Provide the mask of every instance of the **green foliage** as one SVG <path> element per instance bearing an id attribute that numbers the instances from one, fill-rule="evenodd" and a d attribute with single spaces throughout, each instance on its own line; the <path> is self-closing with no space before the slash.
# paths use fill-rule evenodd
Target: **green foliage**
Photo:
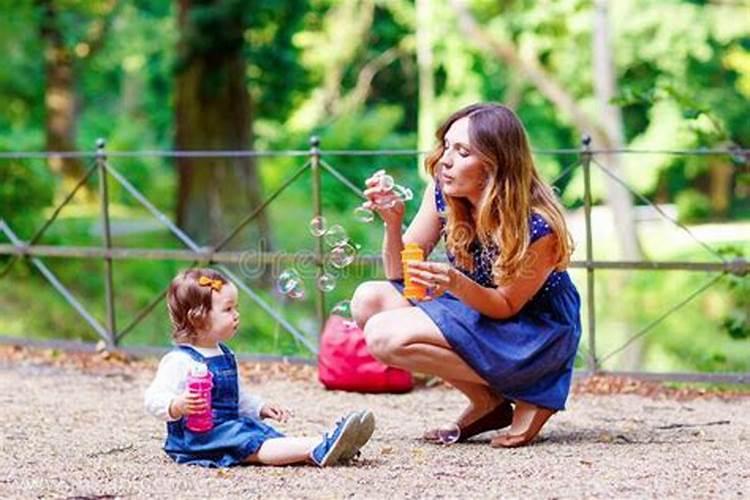
<path id="1" fill-rule="evenodd" d="M 730 303 L 729 309 L 722 323 L 722 325 L 729 336 L 734 339 L 746 339 L 750 337 L 750 278 L 746 275 L 739 275 L 731 274 L 727 276 L 726 284 L 726 288 L 729 293 Z M 727 259 L 745 259 L 746 253 L 738 246 L 729 246 L 720 250 L 721 254 Z"/>
<path id="2" fill-rule="evenodd" d="M 667 316 L 648 330 L 635 344 L 641 352 L 640 369 L 656 372 L 666 371 L 743 372 L 750 369 L 750 345 L 742 335 L 728 335 L 727 324 L 742 316 L 742 307 L 747 308 L 746 300 L 729 289 L 725 278 L 699 295 L 690 302 Z M 630 273 L 626 280 L 622 273 L 596 272 L 597 334 L 597 352 L 599 357 L 606 356 L 621 346 L 634 335 L 653 323 L 688 294 L 703 285 L 710 277 L 703 273 L 670 271 L 642 271 Z M 621 352 L 607 359 L 603 366 L 607 369 L 634 368 L 624 363 L 624 356 Z M 681 260 L 695 259 L 695 254 L 672 256 Z M 739 331 L 747 332 L 746 317 Z M 585 288 L 579 287 L 579 291 L 585 292 Z"/>
<path id="3" fill-rule="evenodd" d="M 15 285 L 4 288 L 3 300 L 0 300 L 0 329 L 7 335 L 25 338 L 44 338 L 66 339 L 95 342 L 99 339 L 96 333 L 32 266 L 23 261 L 16 264 L 9 276 L 2 278 Z M 140 311 L 156 299 L 177 272 L 188 266 L 189 262 L 137 260 L 119 260 L 114 263 L 114 282 L 116 322 L 119 329 L 126 327 Z M 233 346 L 242 352 L 303 356 L 309 356 L 309 352 L 287 333 L 245 295 L 241 293 L 240 304 L 242 323 L 239 335 L 233 341 Z M 105 323 L 104 282 L 104 267 L 102 262 L 94 260 L 80 260 L 44 259 L 46 263 L 59 279 L 101 324 Z M 171 329 L 164 301 L 162 299 L 145 319 L 122 339 L 125 346 L 167 346 L 171 344 Z M 101 242 L 91 234 L 91 228 L 98 224 L 97 218 L 81 219 L 61 219 L 50 228 L 54 240 L 63 235 L 65 242 L 76 239 L 83 245 L 94 246 Z M 114 245 L 124 247 L 154 248 L 169 246 L 174 237 L 162 232 L 147 234 L 136 234 L 114 238 Z M 310 319 L 313 315 L 312 305 L 309 301 L 301 306 L 292 305 L 278 310 L 304 331 L 310 331 Z M 248 282 L 265 301 L 273 305 L 278 302 L 278 297 L 253 282 Z"/>
<path id="4" fill-rule="evenodd" d="M 403 116 L 400 108 L 381 105 L 371 110 L 343 117 L 320 132 L 321 145 L 326 149 L 335 150 L 405 149 L 413 146 L 414 136 L 393 133 Z M 335 157 L 327 160 L 333 163 L 336 168 L 345 173 L 347 178 L 357 186 L 362 187 L 366 178 L 379 168 L 374 165 L 369 168 L 355 168 L 363 165 L 362 159 L 354 157 Z M 341 187 L 338 183 L 328 182 L 323 185 L 323 198 L 337 211 L 351 210 L 362 201 L 354 196 L 341 196 Z M 417 172 L 413 171 L 408 179 L 400 179 L 400 182 L 413 186 L 418 182 Z M 405 159 L 399 158 L 391 161 L 391 163 L 411 162 L 410 158 Z M 381 165 L 384 160 L 377 159 Z M 366 163 L 373 163 L 370 158 Z"/>
<path id="5" fill-rule="evenodd" d="M 3 63 L 0 67 L 0 99 L 4 104 L 0 112 L 0 146 L 3 150 L 29 148 L 37 149 L 43 146 L 43 133 L 40 125 L 44 120 L 42 104 L 44 97 L 44 88 L 41 84 L 44 77 L 40 40 L 38 36 L 19 37 L 18 32 L 33 32 L 38 16 L 31 1 L 20 1 L 4 8 L 0 19 L 0 45 L 3 55 Z"/>
<path id="6" fill-rule="evenodd" d="M 77 103 L 76 143 L 81 150 L 92 150 L 96 139 L 104 136 L 109 150 L 170 150 L 174 136 L 173 75 L 194 54 L 240 51 L 245 57 L 247 86 L 253 105 L 254 148 L 261 149 L 309 149 L 308 137 L 319 134 L 326 161 L 359 187 L 371 171 L 384 168 L 418 195 L 424 185 L 418 177 L 419 161 L 413 157 L 352 157 L 325 155 L 326 150 L 414 149 L 417 143 L 418 83 L 415 5 L 409 0 L 193 1 L 187 38 L 178 40 L 177 3 L 168 0 L 119 2 L 113 11 L 110 2 L 56 0 L 66 47 L 72 52 Z M 615 62 L 620 93 L 612 102 L 622 107 L 627 145 L 643 149 L 749 147 L 750 137 L 750 27 L 737 7 L 700 0 L 669 2 L 634 0 L 610 3 Z M 444 1 L 429 21 L 435 42 L 432 52 L 436 85 L 436 120 L 471 101 L 488 100 L 510 103 L 525 123 L 535 149 L 576 148 L 582 132 L 517 69 L 492 56 L 462 32 L 453 9 Z M 590 118 L 600 115 L 593 93 L 591 0 L 564 0 L 553 2 L 471 0 L 470 10 L 494 41 L 513 44 L 524 58 L 534 59 Z M 40 36 L 41 13 L 36 2 L 21 0 L 5 6 L 0 21 L 0 103 L 0 150 L 39 150 L 44 147 L 45 99 L 44 46 Z M 735 339 L 748 338 L 747 277 L 726 276 L 727 285 L 694 311 L 671 318 L 648 340 L 648 362 L 659 366 L 745 369 Z M 729 217 L 748 218 L 746 157 L 739 153 L 731 157 L 687 157 L 674 155 L 631 155 L 623 158 L 632 185 L 651 200 L 677 204 L 680 221 L 693 223 L 714 217 L 709 197 L 713 169 L 733 165 Z M 12 289 L 0 299 L 2 331 L 12 334 L 94 339 L 90 331 L 30 267 L 17 266 Z M 0 160 L 0 213 L 22 237 L 28 237 L 69 186 L 57 181 L 43 161 Z M 675 279 L 656 272 L 626 284 L 626 291 L 608 300 L 625 306 L 605 310 L 600 331 L 618 333 L 623 324 L 641 325 L 696 283 L 694 276 Z M 118 324 L 122 326 L 160 290 L 182 264 L 174 262 L 116 262 Z M 277 248 L 289 252 L 313 250 L 315 244 L 306 229 L 312 204 L 309 177 L 303 177 L 270 207 Z M 171 160 L 146 155 L 133 158 L 111 157 L 109 162 L 168 214 L 176 204 L 174 165 Z M 332 223 L 342 223 L 366 253 L 377 254 L 381 236 L 378 225 L 354 223 L 350 213 L 360 200 L 323 171 L 323 211 Z M 235 345 L 255 352 L 299 353 L 304 351 L 254 305 L 243 306 L 243 333 Z M 99 245 L 96 198 L 72 206 L 44 239 L 45 243 Z M 102 270 L 99 262 L 48 259 L 57 273 L 102 317 Z M 264 191 L 275 189 L 308 158 L 274 157 L 259 160 Z M 167 345 L 168 325 L 161 305 L 125 343 Z M 285 303 L 266 289 L 260 294 L 305 331 L 313 331 L 313 303 Z M 124 190 L 110 182 L 115 221 L 124 225 L 148 216 Z M 161 231 L 116 237 L 116 245 L 177 248 L 182 245 Z M 545 179 L 553 179 L 578 160 L 575 154 L 551 154 L 534 158 Z M 581 168 L 575 168 L 555 185 L 569 208 L 581 205 Z M 371 269 L 343 277 L 330 302 L 348 297 L 359 282 L 377 274 Z M 602 203 L 606 195 L 601 177 L 594 175 L 595 202 Z M 90 40 L 103 19 L 108 19 L 105 35 L 96 45 Z M 597 272 L 597 289 L 606 292 L 615 281 Z M 732 337 L 715 338 L 718 324 Z M 407 208 L 411 217 L 417 206 L 413 201 Z M 393 56 L 378 66 L 384 53 Z"/>
<path id="7" fill-rule="evenodd" d="M 18 236 L 23 239 L 29 238 L 34 233 L 41 223 L 44 216 L 43 212 L 52 202 L 55 183 L 47 167 L 37 162 L 25 162 L 14 160 L 4 164 L 0 170 L 0 200 L 2 200 L 2 208 L 0 212 L 0 219 L 4 219 Z"/>
<path id="8" fill-rule="evenodd" d="M 710 289 L 647 334 L 644 369 L 656 370 L 742 371 L 749 369 L 750 344 L 733 330 L 724 335 L 724 325 L 748 310 L 748 278 L 729 276 Z M 623 273 L 597 270 L 595 286 L 599 311 L 597 318 L 598 353 L 605 354 L 621 344 L 625 338 L 658 317 L 688 292 L 697 288 L 707 277 L 700 272 L 634 272 L 622 287 Z M 6 288 L 0 306 L 0 330 L 14 336 L 41 338 L 64 338 L 96 341 L 96 335 L 34 268 L 18 263 L 9 279 L 15 285 Z M 188 262 L 173 262 L 118 260 L 115 264 L 115 296 L 119 329 L 125 327 L 137 313 L 158 295 L 178 270 L 187 266 Z M 307 351 L 243 293 L 240 297 L 241 329 L 233 344 L 237 351 L 307 356 Z M 104 321 L 103 264 L 96 260 L 44 259 L 59 277 L 100 321 Z M 293 324 L 314 338 L 316 327 L 314 308 L 314 274 L 305 274 L 308 297 L 305 301 L 285 301 L 235 267 L 235 272 L 269 304 Z M 289 251 L 312 250 L 314 239 L 307 234 L 306 219 L 300 220 L 300 214 L 309 213 L 309 200 L 298 200 L 299 208 L 285 200 L 274 222 L 281 227 L 293 228 L 281 235 L 289 240 Z M 163 301 L 159 303 L 147 319 L 124 338 L 124 345 L 170 345 L 170 327 Z M 63 218 L 49 229 L 66 243 L 74 239 L 85 245 L 98 245 L 100 240 L 90 230 L 99 222 L 95 218 Z M 362 243 L 370 255 L 378 255 L 380 227 L 356 223 L 345 213 L 335 213 L 330 206 L 326 214 L 330 220 L 344 224 L 356 242 Z M 338 284 L 334 292 L 326 295 L 327 310 L 337 301 L 349 298 L 358 284 L 365 280 L 382 277 L 379 271 L 368 268 L 350 268 L 338 274 Z M 162 231 L 115 237 L 115 245 L 122 247 L 166 247 L 173 243 L 174 238 Z M 585 275 L 573 273 L 580 290 L 584 292 Z M 695 260 L 695 253 L 672 255 L 677 260 Z M 738 245 L 734 250 L 726 250 L 727 259 L 737 255 L 744 249 Z M 747 333 L 747 318 L 741 331 Z"/>
<path id="9" fill-rule="evenodd" d="M 683 223 L 690 223 L 705 220 L 710 216 L 711 212 L 710 202 L 707 196 L 693 189 L 687 189 L 679 193 L 676 198 L 676 202 L 678 213 L 678 220 Z"/>
<path id="10" fill-rule="evenodd" d="M 202 57 L 216 61 L 238 51 L 244 54 L 248 62 L 247 73 L 253 99 L 256 103 L 258 115 L 265 116 L 283 113 L 289 110 L 299 85 L 304 86 L 305 74 L 297 63 L 298 52 L 292 43 L 292 38 L 299 29 L 305 12 L 305 2 L 298 0 L 279 2 L 271 0 L 256 0 L 250 3 L 239 0 L 209 1 L 192 2 L 186 17 L 185 35 L 179 45 L 181 49 L 175 61 L 175 72 L 182 71 L 193 57 Z M 220 77 L 217 71 L 215 77 Z"/>

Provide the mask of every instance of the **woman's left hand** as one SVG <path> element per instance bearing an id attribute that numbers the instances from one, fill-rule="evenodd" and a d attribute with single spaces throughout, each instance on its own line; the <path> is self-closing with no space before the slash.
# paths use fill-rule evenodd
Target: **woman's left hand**
<path id="1" fill-rule="evenodd" d="M 408 263 L 408 268 L 411 280 L 415 283 L 423 286 L 427 289 L 428 299 L 438 297 L 447 291 L 452 291 L 456 283 L 456 272 L 452 265 L 447 263 L 423 261 L 414 261 Z"/>
<path id="2" fill-rule="evenodd" d="M 290 417 L 290 412 L 286 409 L 278 405 L 272 404 L 264 404 L 260 410 L 259 414 L 261 418 L 269 418 L 280 422 L 284 422 Z"/>

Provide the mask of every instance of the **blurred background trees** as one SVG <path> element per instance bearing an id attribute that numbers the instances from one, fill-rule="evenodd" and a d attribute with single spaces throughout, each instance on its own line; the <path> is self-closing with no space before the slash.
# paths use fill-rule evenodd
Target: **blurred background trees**
<path id="1" fill-rule="evenodd" d="M 105 137 L 110 150 L 307 150 L 310 135 L 319 135 L 324 149 L 430 149 L 436 124 L 458 107 L 480 100 L 500 101 L 514 108 L 526 125 L 534 147 L 541 150 L 578 148 L 583 133 L 593 136 L 593 149 L 669 150 L 750 147 L 750 5 L 743 1 L 675 0 L 545 0 L 253 0 L 103 1 L 85 0 L 0 0 L 0 103 L 0 151 L 92 150 L 96 137 Z M 128 179 L 202 244 L 216 242 L 289 174 L 300 158 L 165 158 L 152 155 L 111 160 Z M 747 154 L 729 155 L 622 154 L 598 156 L 598 160 L 646 198 L 663 205 L 685 223 L 729 222 L 733 229 L 710 240 L 728 252 L 747 253 L 747 224 L 750 212 Z M 86 168 L 86 161 L 54 156 L 48 160 L 0 158 L 0 213 L 22 237 L 29 237 L 56 200 L 60 200 Z M 596 203 L 612 207 L 598 223 L 597 251 L 610 258 L 711 258 L 699 249 L 654 243 L 661 230 L 649 231 L 643 222 L 644 202 L 607 176 L 594 176 Z M 256 245 L 288 251 L 310 244 L 298 236 L 309 213 L 309 185 L 302 182 L 235 242 L 235 249 Z M 606 300 L 628 297 L 631 312 L 650 308 L 643 301 L 662 301 L 664 274 L 651 273 L 624 286 L 618 277 L 602 278 L 604 328 L 617 332 L 624 323 L 632 330 L 646 318 L 609 311 Z M 119 244 L 180 246 L 144 221 L 145 215 L 128 195 L 113 185 L 114 216 L 124 219 L 115 229 Z M 88 243 L 96 240 L 95 184 L 91 184 L 51 232 L 47 241 Z M 402 182 L 421 192 L 417 157 L 327 159 L 358 184 L 375 168 L 392 168 Z M 554 179 L 563 201 L 573 214 L 582 202 L 581 169 L 566 171 L 577 155 L 558 152 L 537 155 L 537 165 L 547 179 Z M 704 304 L 736 338 L 746 333 L 746 302 L 738 298 L 746 280 L 726 286 L 720 300 Z M 124 311 L 140 305 L 177 266 L 149 262 L 149 269 L 117 263 L 122 283 L 132 283 L 138 271 L 151 275 L 135 286 Z M 324 209 L 335 219 L 347 220 L 358 200 L 343 196 L 335 181 L 324 179 Z M 663 359 L 666 342 L 657 340 L 678 328 L 673 325 L 655 334 L 639 358 Z M 377 248 L 377 231 L 355 227 L 350 229 L 366 248 Z M 60 273 L 87 277 L 80 263 L 59 263 Z M 12 311 L 11 302 L 24 299 L 20 292 L 0 298 L 0 311 Z M 30 328 L 30 323 L 1 324 L 9 332 Z M 163 335 L 142 333 L 140 341 L 161 342 Z M 81 290 L 97 291 L 98 274 Z M 721 354 L 714 363 L 730 363 L 732 355 Z M 278 332 L 258 318 L 258 329 Z M 51 319 L 34 327 L 49 330 Z"/>

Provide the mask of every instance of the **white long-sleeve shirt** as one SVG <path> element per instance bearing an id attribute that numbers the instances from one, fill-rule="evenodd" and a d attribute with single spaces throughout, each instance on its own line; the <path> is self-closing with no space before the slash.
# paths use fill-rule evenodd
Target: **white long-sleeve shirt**
<path id="1" fill-rule="evenodd" d="M 166 354 L 161 360 L 155 377 L 145 392 L 144 397 L 144 403 L 147 412 L 157 418 L 164 421 L 174 421 L 179 419 L 173 418 L 169 413 L 169 406 L 173 399 L 184 392 L 189 371 L 194 361 L 188 353 L 178 350 L 174 350 Z M 248 416 L 259 419 L 259 414 L 264 402 L 260 397 L 249 394 L 243 387 L 238 375 L 239 416 Z M 203 348 L 190 345 L 206 358 L 223 355 L 221 348 Z"/>

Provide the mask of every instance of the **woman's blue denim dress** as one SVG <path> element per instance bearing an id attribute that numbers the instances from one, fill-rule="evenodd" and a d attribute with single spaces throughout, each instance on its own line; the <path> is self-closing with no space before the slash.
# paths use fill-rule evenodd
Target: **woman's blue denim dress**
<path id="1" fill-rule="evenodd" d="M 503 319 L 491 318 L 468 306 L 449 292 L 435 299 L 412 303 L 424 311 L 435 324 L 456 353 L 484 379 L 499 394 L 513 400 L 517 399 L 555 410 L 563 409 L 569 392 L 576 353 L 581 334 L 579 295 L 566 270 L 551 273 L 541 288 L 514 317 Z M 492 277 L 492 266 L 498 254 L 497 247 L 482 247 L 476 240 L 472 246 L 474 270 L 458 269 L 483 287 L 495 287 Z M 535 212 L 529 219 L 531 243 L 553 231 L 544 218 Z M 435 202 L 443 222 L 446 205 L 440 186 L 436 183 Z M 399 291 L 403 290 L 403 282 L 392 281 Z M 455 257 L 449 254 L 449 260 L 455 265 Z"/>

